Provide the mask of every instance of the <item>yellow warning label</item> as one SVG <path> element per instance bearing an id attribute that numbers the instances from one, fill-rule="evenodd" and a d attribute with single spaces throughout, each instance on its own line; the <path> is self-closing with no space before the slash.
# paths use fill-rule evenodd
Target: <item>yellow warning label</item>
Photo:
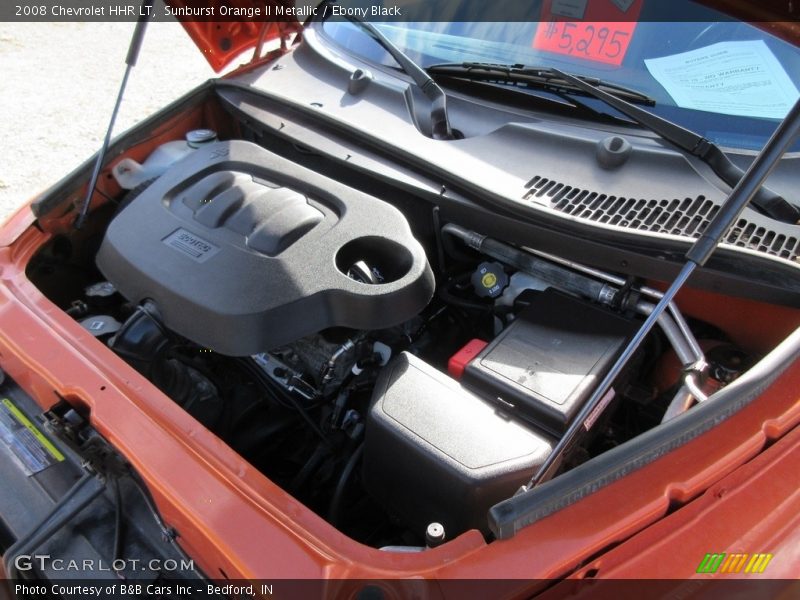
<path id="1" fill-rule="evenodd" d="M 65 460 L 64 456 L 24 414 L 7 398 L 3 398 L 2 403 L 17 422 L 26 429 L 56 461 L 61 462 Z"/>

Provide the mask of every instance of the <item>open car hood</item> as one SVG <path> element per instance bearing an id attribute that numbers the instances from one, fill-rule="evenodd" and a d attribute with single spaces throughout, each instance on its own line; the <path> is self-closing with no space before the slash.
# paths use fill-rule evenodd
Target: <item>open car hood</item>
<path id="1" fill-rule="evenodd" d="M 292 16 L 277 17 L 268 21 L 263 16 L 250 19 L 246 16 L 238 17 L 223 17 L 218 21 L 209 20 L 202 17 L 179 17 L 175 18 L 181 23 L 213 69 L 218 72 L 228 66 L 242 53 L 255 48 L 260 48 L 269 42 L 285 37 L 302 29 L 302 25 Z M 213 8 L 213 15 L 222 15 L 221 8 L 230 9 L 229 12 L 246 14 L 256 6 L 260 8 L 262 16 L 268 10 L 271 15 L 280 14 L 278 9 L 295 8 L 295 0 L 265 0 L 261 2 L 254 2 L 250 0 L 205 0 L 198 2 L 191 0 L 165 0 L 165 4 L 177 9 L 189 7 L 196 9 L 200 6 L 204 8 Z M 259 51 L 255 56 L 261 56 Z"/>
<path id="2" fill-rule="evenodd" d="M 207 20 L 202 17 L 176 17 L 187 31 L 213 69 L 218 72 L 232 63 L 237 56 L 249 50 L 259 48 L 254 56 L 261 56 L 260 49 L 265 44 L 302 30 L 302 25 L 297 19 L 306 20 L 306 10 L 316 2 L 289 0 L 265 0 L 261 3 L 250 0 L 204 0 L 200 2 L 191 2 L 187 0 L 165 0 L 165 4 L 175 8 L 194 7 L 214 8 L 213 15 L 222 15 L 221 8 L 227 8 L 232 15 L 239 8 L 242 14 L 258 5 L 263 16 L 268 10 L 272 20 L 266 20 L 264 16 L 249 18 L 245 16 L 237 17 L 223 17 L 218 21 Z M 701 4 L 741 21 L 750 22 L 793 44 L 800 44 L 800 25 L 791 3 L 780 0 L 766 0 L 756 3 L 745 0 L 696 0 Z M 296 7 L 299 13 L 297 17 L 285 14 Z"/>

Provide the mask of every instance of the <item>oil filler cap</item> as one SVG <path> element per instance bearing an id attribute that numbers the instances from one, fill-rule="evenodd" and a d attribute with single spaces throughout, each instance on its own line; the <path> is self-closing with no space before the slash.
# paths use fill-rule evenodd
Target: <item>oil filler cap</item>
<path id="1" fill-rule="evenodd" d="M 496 262 L 484 262 L 479 265 L 477 270 L 473 274 L 471 278 L 471 282 L 477 295 L 481 297 L 485 297 L 496 298 L 500 296 L 505 288 L 509 284 L 509 279 L 501 264 Z"/>

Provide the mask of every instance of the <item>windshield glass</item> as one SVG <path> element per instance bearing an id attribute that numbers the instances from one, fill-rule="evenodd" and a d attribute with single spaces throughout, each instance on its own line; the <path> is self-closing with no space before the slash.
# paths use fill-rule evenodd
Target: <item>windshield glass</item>
<path id="1" fill-rule="evenodd" d="M 403 19 L 373 24 L 417 63 L 426 67 L 438 63 L 484 62 L 558 68 L 576 74 L 595 77 L 641 91 L 657 100 L 650 110 L 695 131 L 725 147 L 759 150 L 797 99 L 800 85 L 800 50 L 752 25 L 736 21 L 691 2 L 643 0 L 545 0 L 506 2 L 427 0 L 423 2 L 403 2 Z M 370 61 L 392 67 L 398 66 L 382 47 L 354 24 L 341 20 L 328 20 L 323 27 L 327 35 L 350 51 Z M 615 112 L 596 100 L 581 98 L 581 101 L 608 112 Z M 500 14 L 518 21 L 492 22 Z"/>

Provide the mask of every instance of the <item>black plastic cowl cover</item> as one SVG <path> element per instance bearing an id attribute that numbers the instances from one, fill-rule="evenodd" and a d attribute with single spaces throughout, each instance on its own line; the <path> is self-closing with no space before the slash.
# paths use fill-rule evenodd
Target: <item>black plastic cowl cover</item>
<path id="1" fill-rule="evenodd" d="M 434 291 L 434 278 L 421 245 L 416 241 L 403 214 L 388 204 L 309 170 L 247 141 L 229 141 L 207 145 L 175 164 L 112 220 L 97 256 L 97 266 L 125 297 L 134 302 L 153 299 L 166 327 L 203 346 L 226 355 L 243 356 L 265 351 L 333 326 L 370 330 L 392 327 L 415 316 L 427 305 Z M 361 260 L 374 272 L 376 284 L 361 283 L 347 276 L 348 269 Z"/>

